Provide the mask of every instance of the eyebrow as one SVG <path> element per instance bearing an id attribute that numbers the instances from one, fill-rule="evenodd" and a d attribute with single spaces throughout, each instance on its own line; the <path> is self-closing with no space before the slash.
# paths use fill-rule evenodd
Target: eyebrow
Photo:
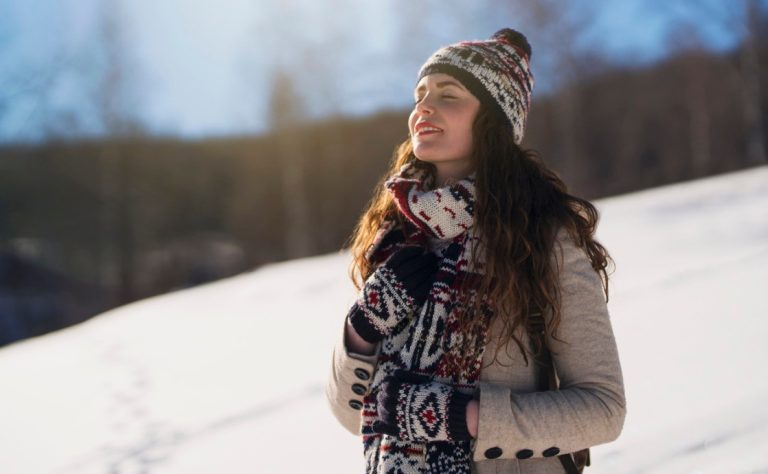
<path id="1" fill-rule="evenodd" d="M 462 89 L 465 89 L 461 84 L 456 81 L 452 80 L 444 80 L 446 81 L 441 81 L 435 84 L 439 88 L 441 88 L 450 85 L 456 86 Z M 425 89 L 427 87 L 424 85 L 422 85 L 415 89 L 414 93 L 417 93 Z"/>

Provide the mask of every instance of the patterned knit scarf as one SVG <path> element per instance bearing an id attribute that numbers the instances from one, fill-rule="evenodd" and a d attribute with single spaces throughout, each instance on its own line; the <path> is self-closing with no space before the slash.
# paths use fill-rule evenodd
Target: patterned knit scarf
<path id="1" fill-rule="evenodd" d="M 490 312 L 485 310 L 469 334 L 457 331 L 458 318 L 455 311 L 459 306 L 459 286 L 464 279 L 476 277 L 482 272 L 482 255 L 472 228 L 474 205 L 474 174 L 450 185 L 430 190 L 426 187 L 425 174 L 408 163 L 386 181 L 385 186 L 392 193 L 399 210 L 405 218 L 405 227 L 401 228 L 392 220 L 383 223 L 366 255 L 371 262 L 380 263 L 406 242 L 431 242 L 441 261 L 438 276 L 424 305 L 413 313 L 407 327 L 383 339 L 377 368 L 369 394 L 364 398 L 362 430 L 367 474 L 452 473 L 471 473 L 472 441 L 455 441 L 413 442 L 374 432 L 371 426 L 377 418 L 376 394 L 383 379 L 399 368 L 428 376 L 434 381 L 447 384 L 464 393 L 473 394 L 479 377 Z M 470 268 L 472 252 L 479 252 L 478 268 Z M 459 350 L 454 348 L 460 343 L 475 350 Z"/>

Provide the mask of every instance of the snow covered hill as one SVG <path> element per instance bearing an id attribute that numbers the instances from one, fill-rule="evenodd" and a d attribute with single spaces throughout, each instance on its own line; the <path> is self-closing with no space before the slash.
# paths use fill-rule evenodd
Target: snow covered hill
<path id="1" fill-rule="evenodd" d="M 0 473 L 362 473 L 362 443 L 339 426 L 327 407 L 322 389 L 330 367 L 330 350 L 356 293 L 347 277 L 349 254 L 332 254 L 271 265 L 219 282 L 134 303 L 103 314 L 81 325 L 0 349 L 0 379 L 3 385 L 0 421 Z M 598 236 L 618 266 L 611 279 L 609 307 L 624 370 L 628 412 L 623 433 L 617 441 L 592 448 L 591 473 L 673 473 L 768 472 L 768 343 L 768 165 L 737 172 L 596 201 L 602 216 Z"/>

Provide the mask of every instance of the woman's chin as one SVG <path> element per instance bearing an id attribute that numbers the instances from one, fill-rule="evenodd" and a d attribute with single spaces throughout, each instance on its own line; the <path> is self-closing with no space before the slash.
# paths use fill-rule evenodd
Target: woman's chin
<path id="1" fill-rule="evenodd" d="M 414 148 L 414 155 L 422 161 L 431 162 L 438 162 L 444 160 L 444 156 L 437 150 L 432 147 L 420 145 L 415 147 Z"/>
<path id="2" fill-rule="evenodd" d="M 414 153 L 414 156 L 421 161 L 431 163 L 437 165 L 448 162 L 452 161 L 452 158 L 441 155 L 429 153 Z"/>

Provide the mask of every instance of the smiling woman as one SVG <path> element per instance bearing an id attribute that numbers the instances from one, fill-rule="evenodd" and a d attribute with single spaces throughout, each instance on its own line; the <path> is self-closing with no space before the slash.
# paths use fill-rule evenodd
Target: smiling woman
<path id="1" fill-rule="evenodd" d="M 623 427 L 626 410 L 622 373 L 606 303 L 608 251 L 593 238 L 599 216 L 592 203 L 568 193 L 565 183 L 530 150 L 521 148 L 534 80 L 529 66 L 532 50 L 526 38 L 515 30 L 503 29 L 484 41 L 465 41 L 437 50 L 420 69 L 415 90 L 415 104 L 408 120 L 409 136 L 396 150 L 392 164 L 359 222 L 352 240 L 352 280 L 361 292 L 347 314 L 335 348 L 326 392 L 333 414 L 347 430 L 362 437 L 366 473 L 579 473 L 589 461 L 589 447 L 617 439 Z M 556 367 L 556 374 L 539 369 Z"/>

